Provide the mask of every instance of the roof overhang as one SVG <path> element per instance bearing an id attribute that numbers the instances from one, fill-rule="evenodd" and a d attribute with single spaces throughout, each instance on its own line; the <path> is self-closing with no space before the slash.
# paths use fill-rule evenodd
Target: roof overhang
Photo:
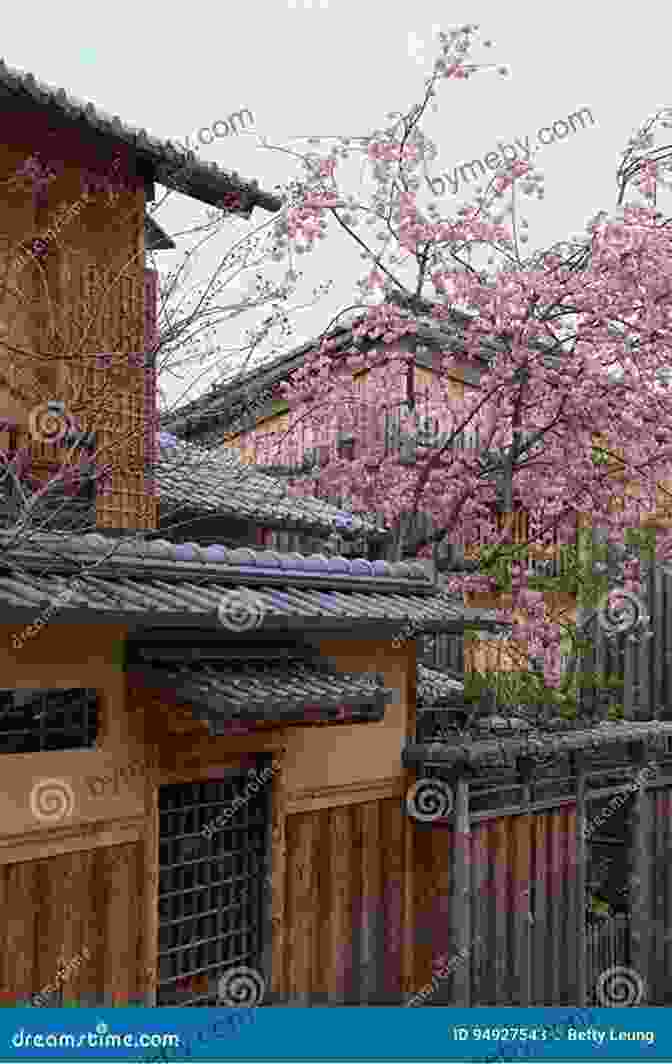
<path id="1" fill-rule="evenodd" d="M 154 181 L 215 207 L 221 207 L 226 198 L 235 193 L 239 200 L 234 212 L 248 217 L 256 206 L 273 213 L 281 209 L 283 201 L 280 197 L 261 191 L 256 181 L 245 182 L 235 171 L 230 172 L 197 159 L 193 152 L 186 152 L 171 141 L 150 137 L 146 130 L 123 123 L 119 115 L 112 115 L 88 102 L 79 99 L 61 89 L 37 80 L 33 74 L 9 66 L 0 58 L 0 97 L 6 106 L 13 103 L 28 109 L 46 112 L 53 119 L 112 146 L 124 145 L 135 158 L 137 173 L 145 178 L 149 196 L 153 198 L 150 186 Z"/>
<path id="2" fill-rule="evenodd" d="M 467 741 L 456 736 L 454 740 L 407 744 L 402 753 L 402 762 L 406 768 L 414 770 L 422 777 L 428 772 L 444 769 L 455 775 L 483 774 L 496 769 L 516 769 L 522 758 L 532 769 L 534 764 L 568 756 L 589 756 L 592 751 L 619 744 L 642 744 L 646 747 L 665 751 L 672 736 L 672 721 L 642 721 L 615 722 L 609 721 L 592 728 L 569 729 L 561 732 L 536 733 L 509 737 Z"/>
<path id="3" fill-rule="evenodd" d="M 394 692 L 383 685 L 381 678 L 357 674 L 345 674 L 323 664 L 290 658 L 286 662 L 205 664 L 136 666 L 128 672 L 129 683 L 156 689 L 172 704 L 190 705 L 193 717 L 206 723 L 210 734 L 218 736 L 237 733 L 261 726 L 369 722 L 377 722 L 383 720 L 386 703 L 392 699 Z"/>
<path id="4" fill-rule="evenodd" d="M 161 250 L 168 250 L 175 249 L 176 246 L 174 242 L 164 231 L 153 218 L 151 215 L 145 214 L 144 226 L 145 228 L 145 251 L 149 252 Z"/>

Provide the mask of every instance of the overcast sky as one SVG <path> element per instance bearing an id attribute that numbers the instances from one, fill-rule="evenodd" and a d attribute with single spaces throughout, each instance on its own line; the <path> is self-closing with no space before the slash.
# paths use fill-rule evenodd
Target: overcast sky
<path id="1" fill-rule="evenodd" d="M 57 5 L 40 5 L 38 26 L 32 5 L 14 5 L 3 27 L 4 60 L 93 103 L 156 136 L 180 140 L 246 106 L 255 116 L 255 131 L 216 140 L 197 154 L 258 181 L 264 190 L 300 176 L 300 169 L 287 156 L 261 148 L 259 136 L 281 145 L 303 135 L 364 135 L 385 126 L 388 111 L 405 111 L 419 99 L 437 51 L 432 32 L 475 21 L 494 46 L 488 50 L 477 47 L 473 58 L 507 65 L 511 72 L 507 80 L 487 71 L 465 82 L 440 81 L 437 113 L 428 115 L 423 128 L 438 144 L 437 176 L 497 149 L 497 142 L 536 141 L 536 131 L 587 107 L 594 121 L 539 150 L 534 162 L 545 173 L 545 200 L 529 200 L 530 248 L 541 248 L 580 232 L 599 209 L 614 210 L 619 154 L 636 127 L 653 111 L 672 104 L 669 52 L 671 14 L 662 4 L 639 22 L 604 3 L 455 2 L 449 6 L 434 0 L 395 5 L 374 0 L 271 0 L 255 4 L 166 5 L 160 10 L 121 0 L 110 6 L 63 0 Z M 333 277 L 331 295 L 293 319 L 293 338 L 274 347 L 289 350 L 317 334 L 341 307 L 352 304 L 363 265 L 350 239 L 334 227 L 333 235 L 297 261 L 305 276 L 294 302 L 307 302 L 313 287 Z M 175 196 L 157 218 L 171 233 L 187 227 L 203 210 L 185 197 Z M 476 181 L 454 192 L 448 188 L 440 203 L 448 212 L 473 199 Z M 238 319 L 222 342 L 235 344 L 242 330 L 256 324 L 250 316 Z M 189 380 L 164 382 L 173 404 L 184 399 Z M 256 210 L 250 223 L 235 222 L 231 232 L 242 233 L 269 217 Z M 161 265 L 171 270 L 180 260 L 180 251 L 161 252 Z M 213 370 L 187 393 L 192 399 L 216 378 Z M 194 278 L 207 276 L 215 260 L 208 254 L 198 266 Z M 271 274 L 278 279 L 287 267 L 286 260 Z M 419 202 L 431 200 L 425 188 Z M 357 177 L 347 190 L 357 192 Z"/>

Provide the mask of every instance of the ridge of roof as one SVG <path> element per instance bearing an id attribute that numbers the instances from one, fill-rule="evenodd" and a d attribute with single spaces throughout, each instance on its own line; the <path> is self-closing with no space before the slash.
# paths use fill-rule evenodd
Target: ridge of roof
<path id="1" fill-rule="evenodd" d="M 183 424 L 184 420 L 201 421 L 230 412 L 235 404 L 249 398 L 249 387 L 256 384 L 257 399 L 285 379 L 301 365 L 306 355 L 318 346 L 319 336 L 252 369 L 235 374 L 214 387 L 208 392 L 170 413 L 161 416 L 160 424 L 171 427 L 172 431 L 181 431 L 191 426 Z M 459 328 L 470 320 L 468 316 L 452 310 L 447 326 L 430 314 L 419 315 L 406 312 L 401 315 L 416 324 L 413 339 L 417 347 L 439 346 L 460 352 Z M 347 324 L 337 326 L 323 335 L 322 339 L 334 341 L 336 352 L 358 343 L 352 335 L 366 307 Z M 419 364 L 431 369 L 431 353 L 416 349 L 416 359 Z M 488 345 L 484 345 L 483 363 L 487 363 L 492 355 L 484 353 Z"/>
<path id="2" fill-rule="evenodd" d="M 52 86 L 36 78 L 34 74 L 9 65 L 0 57 L 0 96 L 20 96 L 32 102 L 34 106 L 56 112 L 64 122 L 84 122 L 91 131 L 125 144 L 146 164 L 150 166 L 157 181 L 167 187 L 183 193 L 212 206 L 219 206 L 224 196 L 234 191 L 240 193 L 240 213 L 248 218 L 255 206 L 272 213 L 279 211 L 283 202 L 282 198 L 260 190 L 257 181 L 245 181 L 234 171 L 227 171 L 216 164 L 199 160 L 193 152 L 179 148 L 170 140 L 163 140 L 151 136 L 144 127 L 136 127 L 123 122 L 118 115 L 112 115 L 88 101 L 84 101 L 67 92 L 64 88 Z"/>
<path id="3" fill-rule="evenodd" d="M 203 546 L 195 542 L 177 543 L 158 538 L 153 540 L 130 537 L 113 537 L 97 532 L 81 535 L 62 532 L 37 532 L 18 543 L 12 543 L 13 531 L 0 530 L 0 543 L 3 547 L 0 570 L 13 568 L 10 559 L 20 560 L 22 569 L 41 567 L 51 572 L 68 571 L 90 561 L 97 569 L 123 569 L 149 576 L 151 571 L 162 574 L 162 579 L 197 579 L 199 583 L 215 582 L 223 577 L 248 577 L 267 582 L 276 579 L 286 582 L 292 578 L 306 578 L 319 583 L 373 583 L 393 583 L 417 591 L 436 593 L 433 583 L 422 567 L 416 563 L 373 561 L 338 556 L 329 558 L 320 554 L 309 556 L 248 548 L 231 548 L 218 544 Z"/>
<path id="4" fill-rule="evenodd" d="M 270 398 L 274 386 L 284 380 L 301 365 L 306 355 L 317 347 L 320 339 L 334 341 L 336 351 L 359 343 L 353 336 L 353 332 L 367 308 L 362 306 L 362 310 L 350 315 L 351 320 L 264 363 L 254 369 L 235 374 L 211 388 L 209 392 L 160 417 L 160 424 L 178 433 L 193 430 L 198 423 L 233 415 L 233 410 L 253 398 L 257 400 Z M 412 338 L 416 346 L 415 356 L 417 364 L 428 369 L 432 368 L 431 347 L 447 349 L 459 354 L 461 350 L 460 336 L 465 326 L 477 320 L 477 315 L 471 315 L 453 308 L 439 318 L 430 312 L 434 305 L 424 300 L 417 304 L 400 302 L 392 299 L 399 307 L 402 316 L 417 326 Z M 497 353 L 505 349 L 502 339 L 481 340 L 481 352 L 477 357 L 485 368 Z M 542 352 L 553 367 L 558 365 L 558 356 L 550 352 L 551 345 L 538 341 L 532 341 L 529 348 Z M 466 379 L 477 384 L 479 370 L 466 368 Z M 374 345 L 379 341 L 371 340 L 369 344 Z M 435 309 L 444 309 L 438 303 Z"/>

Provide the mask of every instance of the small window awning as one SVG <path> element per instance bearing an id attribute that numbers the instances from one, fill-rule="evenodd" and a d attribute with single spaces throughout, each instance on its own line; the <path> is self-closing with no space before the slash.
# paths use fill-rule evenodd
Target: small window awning
<path id="1" fill-rule="evenodd" d="M 207 723 L 211 735 L 222 735 L 262 725 L 289 724 L 376 722 L 383 719 L 386 705 L 394 691 L 384 687 L 379 675 L 341 673 L 327 665 L 301 660 L 276 662 L 228 662 L 224 665 L 138 665 L 129 674 L 130 682 L 165 691 L 169 696 L 169 703 L 190 704 L 194 717 Z"/>

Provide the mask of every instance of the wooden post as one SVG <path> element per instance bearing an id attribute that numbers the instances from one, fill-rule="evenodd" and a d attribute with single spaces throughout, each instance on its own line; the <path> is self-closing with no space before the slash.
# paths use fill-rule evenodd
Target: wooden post
<path id="1" fill-rule="evenodd" d="M 287 794 L 284 760 L 286 749 L 274 754 L 273 765 L 274 769 L 272 795 L 271 832 L 271 873 L 270 882 L 271 904 L 271 990 L 272 1002 L 276 1004 L 281 1001 L 287 990 L 285 979 L 286 957 L 286 923 L 285 914 L 286 892 L 286 840 Z"/>
<path id="2" fill-rule="evenodd" d="M 145 865 L 147 872 L 145 895 L 145 924 L 146 928 L 144 986 L 146 1007 L 157 1007 L 159 932 L 159 812 L 159 752 L 157 743 L 147 744 L 145 799 L 146 819 L 145 842 Z"/>
<path id="3" fill-rule="evenodd" d="M 454 976 L 454 1006 L 470 1007 L 471 989 L 472 948 L 471 933 L 471 894 L 470 855 L 471 843 L 469 809 L 468 780 L 459 778 L 456 788 L 454 843 L 455 847 L 454 860 L 454 889 L 452 903 L 452 917 L 454 957 L 462 952 L 464 959 L 456 966 Z"/>
<path id="4" fill-rule="evenodd" d="M 414 948 L 415 936 L 414 846 L 414 823 L 404 808 L 403 825 L 404 857 L 403 864 L 403 922 L 401 988 L 403 1001 L 414 992 L 415 954 Z M 409 640 L 406 658 L 406 684 L 407 706 L 406 741 L 413 742 L 417 732 L 417 672 L 418 644 L 417 640 Z M 413 773 L 409 769 L 403 773 L 405 796 L 413 782 Z"/>
<path id="5" fill-rule="evenodd" d="M 650 924 L 651 908 L 651 864 L 653 855 L 651 843 L 652 829 L 652 800 L 643 778 L 639 787 L 635 792 L 632 812 L 631 897 L 632 920 L 631 925 L 631 961 L 633 970 L 645 982 L 645 995 L 650 981 L 651 930 Z M 640 772 L 648 763 L 646 744 L 641 743 L 635 757 Z M 646 1005 L 646 996 L 633 1004 Z"/>
<path id="6" fill-rule="evenodd" d="M 584 1007 L 587 1003 L 587 956 L 586 901 L 586 874 L 587 852 L 586 830 L 587 824 L 586 795 L 586 781 L 585 762 L 582 754 L 578 753 L 574 755 L 574 772 L 576 779 L 576 892 L 577 899 L 576 912 L 576 944 L 577 1005 Z"/>

